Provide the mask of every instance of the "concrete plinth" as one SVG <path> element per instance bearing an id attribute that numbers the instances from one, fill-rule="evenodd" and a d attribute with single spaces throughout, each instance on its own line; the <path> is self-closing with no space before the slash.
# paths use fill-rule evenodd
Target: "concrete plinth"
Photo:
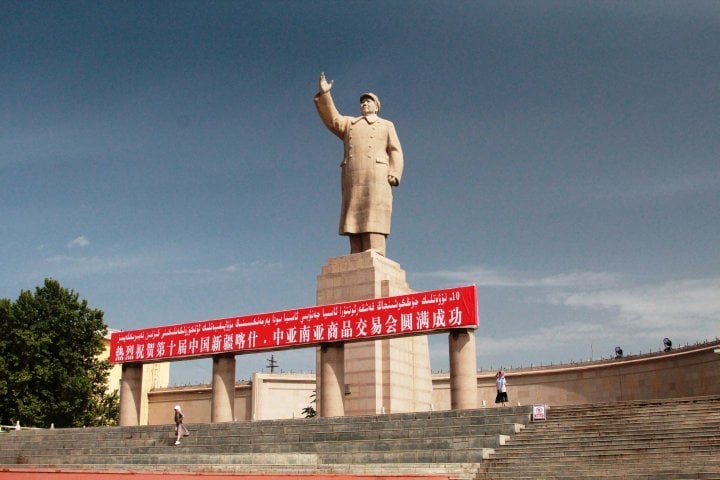
<path id="1" fill-rule="evenodd" d="M 343 400 L 344 392 L 344 345 L 341 343 L 333 343 L 320 346 L 320 374 L 318 383 L 320 392 L 319 401 L 319 416 L 324 417 L 344 416 L 344 404 Z"/>
<path id="2" fill-rule="evenodd" d="M 399 338 L 347 343 L 344 348 L 344 373 L 343 390 L 345 415 L 366 415 L 431 410 L 432 386 L 427 335 Z M 364 252 L 329 259 L 317 279 L 317 304 L 322 305 L 386 297 L 412 293 L 399 264 L 371 250 Z M 319 411 L 323 412 L 322 401 L 323 376 L 321 352 L 319 348 L 317 370 L 319 374 L 317 386 L 321 403 Z"/>
<path id="3" fill-rule="evenodd" d="M 140 421 L 141 398 L 143 379 L 143 364 L 125 363 L 122 367 L 121 387 L 120 392 L 119 419 L 119 426 L 134 426 L 139 425 Z"/>
<path id="4" fill-rule="evenodd" d="M 449 357 L 451 409 L 468 409 L 477 408 L 477 366 L 474 330 L 466 329 L 452 330 L 449 335 Z"/>
<path id="5" fill-rule="evenodd" d="M 211 422 L 232 422 L 234 419 L 234 394 L 236 361 L 234 355 L 218 355 L 213 357 L 212 395 L 211 410 Z"/>

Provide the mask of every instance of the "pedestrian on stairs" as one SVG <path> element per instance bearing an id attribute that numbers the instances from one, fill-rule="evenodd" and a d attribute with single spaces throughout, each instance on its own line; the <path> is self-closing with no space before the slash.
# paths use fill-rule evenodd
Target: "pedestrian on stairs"
<path id="1" fill-rule="evenodd" d="M 505 403 L 509 401 L 508 398 L 506 384 L 505 373 L 501 370 L 496 373 L 496 381 L 497 393 L 495 401 L 496 404 L 501 403 L 504 408 Z"/>
<path id="2" fill-rule="evenodd" d="M 177 436 L 176 438 L 175 445 L 180 445 L 180 440 L 182 437 L 186 437 L 190 435 L 188 430 L 183 423 L 184 416 L 179 405 L 174 406 L 174 418 L 176 426 L 175 431 Z"/>

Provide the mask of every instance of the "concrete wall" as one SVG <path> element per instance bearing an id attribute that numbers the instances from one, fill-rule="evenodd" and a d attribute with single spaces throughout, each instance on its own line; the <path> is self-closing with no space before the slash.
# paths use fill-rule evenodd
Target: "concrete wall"
<path id="1" fill-rule="evenodd" d="M 174 405 L 181 405 L 186 423 L 209 423 L 211 419 L 211 385 L 199 385 L 195 386 L 176 387 L 152 390 L 148 395 L 149 409 L 150 413 L 147 424 L 174 424 Z M 235 385 L 235 420 L 240 421 L 251 420 L 252 398 L 253 391 L 251 382 L 242 382 Z"/>
<path id="2" fill-rule="evenodd" d="M 720 347 L 720 341 L 708 344 L 678 349 L 671 352 L 631 357 L 615 360 L 522 370 L 506 371 L 507 386 L 510 403 L 525 405 L 538 404 L 555 405 L 610 402 L 624 400 L 670 398 L 710 395 L 720 395 L 720 354 L 713 352 Z M 478 406 L 493 406 L 496 393 L 495 372 L 478 374 Z M 450 404 L 448 375 L 435 376 L 434 389 L 434 402 L 436 409 L 448 409 Z"/>
<path id="3" fill-rule="evenodd" d="M 237 383 L 235 387 L 235 401 L 234 408 L 236 421 L 293 418 L 303 418 L 302 409 L 312 405 L 316 377 L 312 374 L 277 374 L 255 373 L 251 382 Z M 187 423 L 207 423 L 211 421 L 211 385 L 199 385 L 196 386 L 177 387 L 153 390 L 148 396 L 151 414 L 147 424 L 159 424 L 174 423 L 173 410 L 175 405 L 181 405 Z"/>
<path id="4" fill-rule="evenodd" d="M 314 374 L 277 374 L 255 373 L 253 377 L 253 390 L 254 396 L 252 420 L 304 418 L 302 411 L 305 407 L 312 406 L 316 408 L 312 401 L 316 398 L 313 396 L 316 387 Z"/>
<path id="5" fill-rule="evenodd" d="M 506 374 L 510 403 L 525 405 L 539 404 L 554 405 L 609 402 L 621 400 L 687 397 L 709 395 L 720 395 L 720 352 L 720 340 L 711 343 L 677 349 L 670 352 L 628 357 L 621 359 L 519 370 L 507 370 Z M 311 374 L 258 374 L 253 375 L 253 382 L 237 383 L 235 391 L 235 415 L 237 420 L 293 418 L 302 418 L 302 408 L 310 406 L 315 388 L 315 376 Z M 210 421 L 210 385 L 192 387 L 179 387 L 155 390 L 149 393 L 149 424 L 173 423 L 173 405 L 181 404 L 188 423 Z M 433 410 L 450 410 L 449 374 L 435 374 L 433 378 Z M 495 372 L 480 372 L 478 376 L 478 406 L 495 407 Z"/>

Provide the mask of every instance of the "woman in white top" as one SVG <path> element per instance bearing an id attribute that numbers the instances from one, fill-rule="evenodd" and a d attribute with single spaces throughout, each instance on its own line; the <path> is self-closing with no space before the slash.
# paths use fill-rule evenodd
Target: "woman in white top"
<path id="1" fill-rule="evenodd" d="M 184 416 L 179 405 L 174 406 L 174 419 L 176 426 L 175 430 L 177 436 L 176 440 L 175 445 L 180 445 L 180 439 L 185 436 L 189 436 L 189 431 L 185 426 L 183 422 Z"/>
<path id="2" fill-rule="evenodd" d="M 495 403 L 501 403 L 504 408 L 506 402 L 508 402 L 508 398 L 506 386 L 506 381 L 504 372 L 498 371 L 496 375 L 496 381 L 497 393 Z"/>

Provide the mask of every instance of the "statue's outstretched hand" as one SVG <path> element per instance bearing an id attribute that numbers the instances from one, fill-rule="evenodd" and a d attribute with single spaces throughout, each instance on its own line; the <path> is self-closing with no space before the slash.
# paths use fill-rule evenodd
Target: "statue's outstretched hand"
<path id="1" fill-rule="evenodd" d="M 323 71 L 320 75 L 319 82 L 319 89 L 320 93 L 326 93 L 330 91 L 332 87 L 333 83 L 332 79 L 329 83 L 326 79 L 326 78 Z"/>

